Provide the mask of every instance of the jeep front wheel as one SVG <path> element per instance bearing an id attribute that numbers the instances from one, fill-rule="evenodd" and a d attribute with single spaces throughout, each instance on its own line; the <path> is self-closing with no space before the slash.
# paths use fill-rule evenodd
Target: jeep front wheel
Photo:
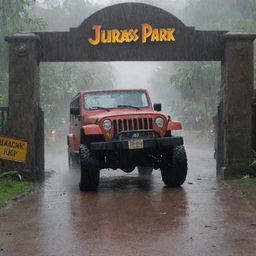
<path id="1" fill-rule="evenodd" d="M 178 187 L 182 185 L 185 181 L 187 174 L 187 158 L 184 146 L 178 146 L 173 148 L 171 152 L 167 153 L 165 156 L 166 159 L 164 159 L 163 164 L 161 168 L 161 173 L 163 182 L 169 187 Z"/>
<path id="2" fill-rule="evenodd" d="M 81 143 L 79 150 L 81 166 L 81 172 L 80 185 L 80 190 L 83 191 L 95 191 L 97 188 L 99 183 L 100 173 L 99 163 L 97 159 L 96 159 L 94 155 L 86 145 L 82 144 Z"/>
<path id="3" fill-rule="evenodd" d="M 138 166 L 138 172 L 140 176 L 144 177 L 151 176 L 152 174 L 153 169 L 152 167 Z"/>

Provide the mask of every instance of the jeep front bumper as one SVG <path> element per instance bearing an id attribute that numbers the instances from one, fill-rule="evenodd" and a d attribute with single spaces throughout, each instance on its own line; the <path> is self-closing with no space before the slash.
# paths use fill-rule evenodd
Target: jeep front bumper
<path id="1" fill-rule="evenodd" d="M 151 138 L 147 139 L 131 140 L 121 140 L 106 142 L 94 142 L 90 144 L 91 146 L 91 150 L 96 151 L 112 151 L 133 150 L 154 149 L 160 149 L 164 147 L 173 146 L 178 146 L 183 145 L 183 137 L 165 137 L 161 138 Z M 137 142 L 137 147 L 136 145 Z M 130 146 L 133 145 L 132 147 Z"/>

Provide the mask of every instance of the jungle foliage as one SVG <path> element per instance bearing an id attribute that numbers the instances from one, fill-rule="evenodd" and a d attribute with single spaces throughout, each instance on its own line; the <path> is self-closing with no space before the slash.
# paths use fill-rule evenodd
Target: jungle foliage
<path id="1" fill-rule="evenodd" d="M 182 96 L 188 109 L 192 109 L 190 113 L 184 113 L 190 115 L 184 118 L 189 120 L 189 117 L 196 119 L 201 116 L 205 128 L 212 129 L 211 121 L 216 112 L 217 106 L 219 100 L 218 93 L 220 85 L 220 64 L 212 63 L 186 63 L 176 65 L 176 74 L 171 77 L 175 87 L 178 89 Z M 250 32 L 255 32 L 256 28 L 256 0 L 250 0 L 246 1 L 238 0 L 228 0 L 224 1 L 220 0 L 191 0 L 187 2 L 184 14 L 190 24 L 193 24 L 197 29 L 208 30 L 242 30 Z"/>
<path id="2" fill-rule="evenodd" d="M 112 88 L 114 81 L 113 73 L 110 65 L 102 63 L 41 63 L 41 97 L 43 109 L 45 113 L 45 118 L 46 136 L 50 130 L 56 130 L 59 135 L 64 135 L 67 131 L 69 103 L 72 98 L 79 90 Z M 78 0 L 68 1 L 70 0 L 59 1 L 45 0 L 43 4 L 35 5 L 32 13 L 36 17 L 42 17 L 47 24 L 47 28 L 44 30 L 53 31 L 67 31 L 71 27 L 77 27 L 83 22 L 85 18 L 93 13 L 101 7 L 96 4 L 91 4 L 91 2 L 84 0 Z"/>
<path id="3" fill-rule="evenodd" d="M 187 129 L 206 130 L 212 130 L 212 119 L 216 112 L 217 106 L 219 99 L 218 94 L 220 82 L 220 65 L 217 63 L 201 62 L 191 62 L 193 63 L 176 64 L 176 71 L 174 75 L 172 75 L 170 80 L 181 95 L 181 109 L 179 109 L 180 114 Z"/>
<path id="4" fill-rule="evenodd" d="M 202 130 L 211 131 L 213 127 L 212 119 L 216 112 L 219 100 L 220 78 L 220 63 L 208 62 L 187 62 L 175 64 L 174 68 L 169 68 L 174 64 L 162 65 L 153 76 L 155 77 L 161 77 L 161 74 L 171 69 L 169 77 L 169 85 L 175 93 L 176 100 L 171 93 L 169 96 L 169 102 L 176 102 L 174 110 L 176 114 L 183 122 L 186 129 Z M 184 13 L 180 18 L 187 26 L 195 26 L 196 29 L 205 30 L 244 30 L 250 32 L 256 32 L 256 0 L 249 0 L 245 1 L 241 0 L 187 0 L 185 6 Z M 180 97 L 177 99 L 177 91 Z"/>
<path id="5" fill-rule="evenodd" d="M 7 0 L 0 0 L 0 105 L 7 105 L 8 76 L 7 71 L 8 67 L 7 62 L 7 45 L 4 40 L 5 36 L 15 33 L 19 31 L 31 31 L 43 29 L 46 25 L 44 21 L 40 18 L 31 18 L 29 14 L 34 3 L 34 0 L 23 0 L 19 1 Z"/>
<path id="6" fill-rule="evenodd" d="M 101 7 L 88 1 L 80 0 L 66 0 L 62 1 L 48 0 L 43 1 L 27 0 L 21 0 L 17 1 L 11 0 L 0 0 L 0 105 L 8 105 L 8 75 L 7 70 L 8 66 L 7 55 L 7 44 L 4 40 L 5 36 L 18 32 L 35 31 L 51 31 L 55 30 L 58 31 L 67 30 L 71 27 L 77 26 L 90 14 Z M 41 104 L 45 114 L 45 124 L 46 134 L 51 130 L 62 129 L 65 134 L 67 132 L 64 124 L 67 123 L 69 107 L 69 103 L 72 97 L 80 90 L 103 88 L 112 88 L 114 81 L 110 65 L 100 64 L 68 63 L 60 63 L 56 64 L 50 63 L 41 63 Z"/>

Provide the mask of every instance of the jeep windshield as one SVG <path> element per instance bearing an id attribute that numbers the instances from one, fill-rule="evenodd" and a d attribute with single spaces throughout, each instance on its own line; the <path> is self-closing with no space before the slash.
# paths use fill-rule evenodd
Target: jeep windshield
<path id="1" fill-rule="evenodd" d="M 89 92 L 84 94 L 84 105 L 85 109 L 90 110 L 102 109 L 103 110 L 115 109 L 128 108 L 140 109 L 149 107 L 149 104 L 147 96 L 145 92 L 143 91 L 127 91 L 123 90 L 125 91 L 115 91 Z"/>

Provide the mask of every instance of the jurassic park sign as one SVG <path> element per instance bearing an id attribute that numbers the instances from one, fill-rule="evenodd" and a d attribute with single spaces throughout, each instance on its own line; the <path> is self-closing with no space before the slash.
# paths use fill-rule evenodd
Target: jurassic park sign
<path id="1" fill-rule="evenodd" d="M 0 137 L 0 159 L 13 160 L 11 161 L 21 162 L 25 162 L 26 160 L 28 145 L 29 144 L 25 141 L 14 139 L 6 137 Z"/>
<path id="2" fill-rule="evenodd" d="M 102 62 L 111 61 L 211 61 L 215 60 L 219 61 L 223 59 L 223 46 L 224 34 L 228 31 L 204 31 L 196 30 L 194 27 L 186 26 L 182 21 L 172 14 L 160 8 L 151 5 L 140 3 L 123 3 L 110 6 L 100 10 L 88 17 L 77 27 L 70 28 L 69 31 L 40 32 L 35 33 L 40 39 L 40 62 L 47 62 L 80 61 L 93 62 L 98 61 Z"/>
<path id="3" fill-rule="evenodd" d="M 175 28 L 154 28 L 148 24 L 142 24 L 140 29 L 136 28 L 137 29 L 129 29 L 119 30 L 115 29 L 109 30 L 103 30 L 101 25 L 96 25 L 92 27 L 94 34 L 94 38 L 89 38 L 88 40 L 91 45 L 98 45 L 101 43 L 105 44 L 110 43 L 127 43 L 136 42 L 140 40 L 142 43 L 153 42 L 171 42 L 176 41 L 174 34 L 176 30 Z"/>

